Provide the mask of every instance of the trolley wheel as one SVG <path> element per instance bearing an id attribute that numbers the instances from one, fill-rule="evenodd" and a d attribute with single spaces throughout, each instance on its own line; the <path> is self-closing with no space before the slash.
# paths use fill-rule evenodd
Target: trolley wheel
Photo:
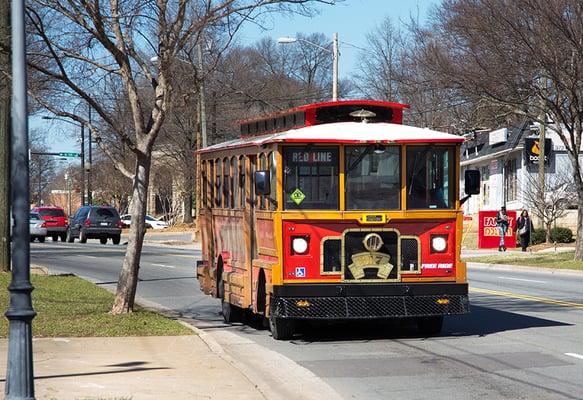
<path id="1" fill-rule="evenodd" d="M 241 308 L 234 305 L 225 300 L 225 294 L 223 277 L 222 274 L 218 283 L 219 285 L 219 293 L 221 301 L 222 314 L 225 322 L 230 324 L 236 322 L 242 322 L 243 312 Z"/>
<path id="2" fill-rule="evenodd" d="M 420 333 L 427 335 L 436 335 L 441 332 L 444 318 L 443 316 L 432 316 L 428 317 L 420 317 L 416 319 L 417 326 Z"/>
<path id="3" fill-rule="evenodd" d="M 80 230 L 79 237 L 79 242 L 82 243 L 86 243 L 87 241 L 87 237 L 86 233 L 82 230 Z"/>
<path id="4" fill-rule="evenodd" d="M 74 241 L 74 237 L 73 237 L 71 232 L 69 228 L 66 233 L 66 241 L 69 243 L 73 243 Z"/>
<path id="5" fill-rule="evenodd" d="M 272 336 L 276 340 L 288 340 L 293 337 L 295 325 L 293 320 L 276 317 L 270 314 L 269 321 L 269 326 Z"/>

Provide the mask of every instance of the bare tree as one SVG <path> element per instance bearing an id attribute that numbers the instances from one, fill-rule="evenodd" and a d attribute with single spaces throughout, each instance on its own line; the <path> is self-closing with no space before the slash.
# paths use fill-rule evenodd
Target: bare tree
<path id="1" fill-rule="evenodd" d="M 121 3 L 115 0 L 106 3 L 75 0 L 33 0 L 28 3 L 28 14 L 32 37 L 31 44 L 30 67 L 55 83 L 56 89 L 51 95 L 35 96 L 35 100 L 57 115 L 70 118 L 88 126 L 94 139 L 101 140 L 102 130 L 99 125 L 72 111 L 71 105 L 74 100 L 85 102 L 90 106 L 97 121 L 106 126 L 116 137 L 118 146 L 122 144 L 131 150 L 135 157 L 135 165 L 130 169 L 116 158 L 116 153 L 102 140 L 99 144 L 102 151 L 111 159 L 118 170 L 132 180 L 131 223 L 129 242 L 121 271 L 112 313 L 132 312 L 136 292 L 138 271 L 145 230 L 145 216 L 153 147 L 171 107 L 176 76 L 172 67 L 188 45 L 200 38 L 201 32 L 208 27 L 219 27 L 232 34 L 236 32 L 242 22 L 268 11 L 292 11 L 308 13 L 310 3 L 334 3 L 326 0 L 261 0 L 195 1 L 183 0 L 179 2 L 132 0 Z M 129 127 L 117 119 L 117 97 L 121 97 L 127 104 L 132 123 Z M 147 96 L 140 87 L 151 87 L 152 96 Z M 153 55 L 158 59 L 153 65 L 150 61 Z"/>
<path id="2" fill-rule="evenodd" d="M 551 231 L 553 226 L 557 220 L 565 215 L 567 209 L 573 201 L 573 183 L 572 178 L 567 171 L 558 171 L 554 174 L 548 175 L 544 183 L 545 202 L 541 202 L 541 185 L 537 175 L 526 173 L 521 185 L 523 188 L 523 202 L 528 205 L 532 214 L 542 221 L 546 231 L 546 242 L 551 243 Z"/>
<path id="3" fill-rule="evenodd" d="M 495 117 L 499 119 L 525 118 L 544 123 L 543 116 L 550 116 L 557 125 L 549 127 L 557 132 L 566 150 L 572 167 L 572 177 L 577 193 L 579 208 L 575 259 L 583 261 L 583 180 L 579 156 L 583 131 L 583 60 L 580 56 L 583 52 L 583 4 L 576 0 L 558 0 L 550 2 L 542 0 L 450 0 L 443 3 L 434 17 L 432 26 L 417 29 L 416 36 L 421 50 L 417 59 L 425 69 L 432 72 L 439 81 L 441 87 L 455 92 L 460 101 L 480 99 L 488 106 L 496 110 Z"/>
<path id="4" fill-rule="evenodd" d="M 47 151 L 48 146 L 45 138 L 40 131 L 31 131 L 29 136 L 31 157 L 30 158 L 29 172 L 30 178 L 30 191 L 33 202 L 37 205 L 43 204 L 43 196 L 47 188 L 51 183 L 56 175 L 56 161 L 54 156 L 39 154 Z"/>

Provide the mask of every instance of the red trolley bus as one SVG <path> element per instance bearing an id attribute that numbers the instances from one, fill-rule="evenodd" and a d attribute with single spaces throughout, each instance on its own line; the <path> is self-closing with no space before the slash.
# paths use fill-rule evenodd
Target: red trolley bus
<path id="1" fill-rule="evenodd" d="M 460 261 L 462 222 L 458 184 L 460 180 L 459 149 L 463 137 L 402 125 L 404 104 L 367 100 L 312 104 L 240 123 L 242 138 L 200 149 L 202 190 L 199 218 L 203 257 L 197 264 L 197 275 L 203 292 L 221 298 L 224 319 L 228 322 L 237 321 L 245 310 L 268 318 L 274 339 L 291 338 L 297 320 L 334 320 L 384 318 L 415 318 L 420 331 L 433 335 L 440 332 L 444 315 L 468 313 L 469 309 L 465 262 Z M 468 196 L 479 192 L 479 173 L 466 170 L 465 187 Z"/>

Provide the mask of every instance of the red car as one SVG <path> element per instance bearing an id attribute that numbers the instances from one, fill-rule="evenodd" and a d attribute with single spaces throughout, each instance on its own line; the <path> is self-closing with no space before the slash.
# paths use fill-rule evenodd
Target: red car
<path id="1" fill-rule="evenodd" d="M 39 214 L 42 219 L 46 222 L 47 236 L 52 237 L 53 241 L 58 241 L 59 237 L 63 243 L 66 239 L 66 233 L 69 221 L 67 216 L 62 208 L 54 206 L 36 206 L 31 211 Z"/>

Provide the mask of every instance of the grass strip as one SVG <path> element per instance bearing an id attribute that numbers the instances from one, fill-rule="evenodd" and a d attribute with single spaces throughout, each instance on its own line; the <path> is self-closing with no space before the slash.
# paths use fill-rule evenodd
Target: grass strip
<path id="1" fill-rule="evenodd" d="M 114 316 L 109 313 L 115 296 L 106 290 L 75 276 L 48 276 L 32 275 L 31 280 L 35 289 L 32 293 L 33 307 L 37 314 L 33 321 L 33 336 L 38 338 L 43 337 L 100 337 L 123 336 L 160 336 L 189 335 L 193 332 L 176 321 L 167 318 L 157 313 L 136 306 L 134 313 Z M 0 290 L 0 309 L 4 311 L 8 309 L 8 289 Z M 7 338 L 8 328 L 8 320 L 0 317 L 0 337 Z M 0 287 L 7 288 L 10 282 L 10 274 L 0 272 Z"/>
<path id="2" fill-rule="evenodd" d="M 472 262 L 495 264 L 518 265 L 562 269 L 583 270 L 583 262 L 578 261 L 574 261 L 574 251 L 567 251 L 563 252 L 558 252 L 523 254 L 512 254 L 506 253 L 498 255 L 471 257 L 465 257 L 463 261 Z"/>

